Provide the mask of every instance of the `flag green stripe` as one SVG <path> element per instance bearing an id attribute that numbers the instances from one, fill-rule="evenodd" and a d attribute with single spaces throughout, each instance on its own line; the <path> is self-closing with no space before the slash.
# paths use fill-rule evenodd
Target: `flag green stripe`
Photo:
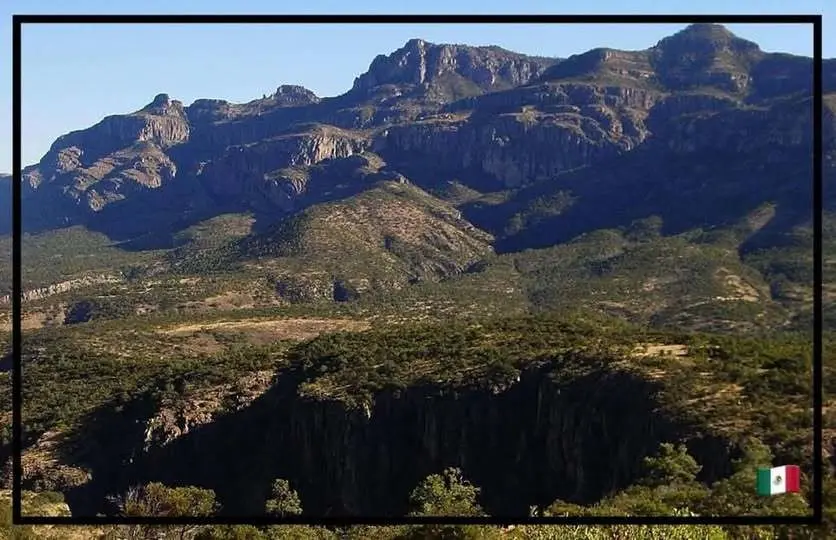
<path id="1" fill-rule="evenodd" d="M 771 469 L 767 468 L 759 468 L 757 472 L 757 491 L 758 495 L 771 495 Z"/>

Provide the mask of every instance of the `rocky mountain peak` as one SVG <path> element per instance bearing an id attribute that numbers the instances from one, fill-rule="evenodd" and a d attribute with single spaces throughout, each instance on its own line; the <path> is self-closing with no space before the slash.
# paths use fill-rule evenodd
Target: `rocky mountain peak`
<path id="1" fill-rule="evenodd" d="M 317 103 L 321 100 L 316 94 L 303 86 L 295 85 L 282 85 L 277 88 L 275 93 L 270 97 L 276 102 L 284 106 L 297 106 Z"/>
<path id="2" fill-rule="evenodd" d="M 165 93 L 161 93 L 156 95 L 150 105 L 153 106 L 165 106 L 170 104 L 171 100 L 169 95 Z"/>
<path id="3" fill-rule="evenodd" d="M 701 23 L 691 25 L 673 35 L 659 41 L 654 48 L 662 50 L 671 50 L 671 52 L 693 54 L 693 53 L 716 54 L 723 52 L 740 53 L 750 53 L 759 52 L 760 48 L 756 43 L 740 38 L 720 24 L 711 24 Z"/>
<path id="4" fill-rule="evenodd" d="M 429 44 L 425 41 L 419 38 L 412 38 L 406 42 L 402 49 L 409 50 L 420 50 L 424 48 Z"/>
<path id="5" fill-rule="evenodd" d="M 557 61 L 556 59 L 533 57 L 505 50 L 498 47 L 480 47 L 450 44 L 435 44 L 413 37 L 400 48 L 389 55 L 378 55 L 371 64 L 367 72 L 354 80 L 353 92 L 366 93 L 375 88 L 385 85 L 430 87 L 455 85 L 460 92 L 479 94 L 497 89 L 503 89 L 527 83 Z"/>
<path id="6" fill-rule="evenodd" d="M 183 116 L 185 115 L 183 105 L 180 101 L 172 100 L 168 94 L 164 93 L 161 93 L 156 95 L 150 103 L 138 111 L 136 112 L 141 113 L 164 116 L 170 115 Z"/>
<path id="7" fill-rule="evenodd" d="M 751 70 L 764 55 L 757 44 L 738 37 L 720 24 L 694 24 L 673 35 L 658 42 L 649 52 L 659 79 L 664 85 L 673 90 L 681 90 L 699 87 L 711 87 L 734 94 L 746 94 L 752 81 Z"/>
<path id="8" fill-rule="evenodd" d="M 410 40 L 402 47 L 388 55 L 378 55 L 372 62 L 367 72 L 355 79 L 354 90 L 364 90 L 385 84 L 419 84 L 424 82 L 426 71 L 426 56 L 425 51 L 427 43 L 422 40 L 416 38 Z"/>

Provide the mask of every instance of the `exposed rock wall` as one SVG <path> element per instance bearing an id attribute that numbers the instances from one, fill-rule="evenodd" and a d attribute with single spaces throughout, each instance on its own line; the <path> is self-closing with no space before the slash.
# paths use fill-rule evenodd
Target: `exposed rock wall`
<path id="1" fill-rule="evenodd" d="M 27 301 L 38 300 L 75 289 L 88 286 L 109 283 L 118 283 L 124 280 L 122 277 L 112 275 L 102 274 L 100 275 L 93 275 L 61 282 L 44 287 L 29 290 L 22 292 L 22 297 L 23 301 Z M 0 305 L 8 305 L 10 302 L 10 295 L 4 295 L 0 297 Z"/>
<path id="2" fill-rule="evenodd" d="M 367 72 L 356 79 L 353 86 L 354 91 L 363 92 L 385 84 L 401 84 L 428 85 L 447 74 L 456 74 L 462 76 L 484 90 L 500 87 L 510 87 L 525 84 L 540 74 L 545 68 L 554 63 L 556 59 L 536 58 L 509 52 L 496 47 L 477 47 L 431 44 L 419 39 L 411 39 L 405 46 L 389 55 L 380 55 L 375 58 Z"/>
<path id="3" fill-rule="evenodd" d="M 514 116 L 497 117 L 484 122 L 430 123 L 390 127 L 376 144 L 375 150 L 393 163 L 431 161 L 432 167 L 443 167 L 454 171 L 467 170 L 485 173 L 492 176 L 505 187 L 516 187 L 555 176 L 560 173 L 613 157 L 630 149 L 641 141 L 642 133 L 624 137 L 625 123 L 633 127 L 633 121 L 626 117 L 622 118 L 606 109 L 588 110 L 589 116 L 570 113 L 553 115 L 528 123 Z"/>
<path id="4" fill-rule="evenodd" d="M 370 144 L 366 141 L 336 128 L 314 130 L 306 133 L 273 138 L 253 145 L 230 147 L 222 157 L 205 165 L 197 176 L 210 193 L 218 197 L 239 197 L 244 198 L 260 195 L 279 207 L 287 207 L 290 198 L 302 190 L 298 189 L 293 193 L 292 186 L 283 177 L 269 174 L 285 168 L 310 166 L 329 159 L 342 158 L 363 152 Z"/>
<path id="5" fill-rule="evenodd" d="M 133 423 L 110 411 L 111 419 L 99 418 L 90 436 L 104 437 L 97 451 L 89 452 L 84 464 L 93 469 L 93 482 L 72 492 L 68 498 L 76 516 L 101 510 L 94 502 L 133 483 L 156 480 L 171 484 L 194 484 L 214 489 L 229 515 L 260 515 L 274 478 L 286 478 L 299 492 L 305 509 L 313 515 L 394 515 L 406 513 L 409 493 L 422 479 L 449 466 L 461 467 L 469 479 L 483 488 L 483 504 L 492 515 L 526 515 L 530 504 L 549 504 L 558 498 L 581 502 L 593 501 L 636 480 L 644 457 L 656 451 L 659 443 L 689 436 L 689 428 L 666 417 L 655 398 L 655 384 L 621 372 L 603 371 L 561 382 L 552 379 L 549 364 L 523 372 L 518 382 L 506 387 L 485 387 L 450 391 L 432 385 L 379 391 L 373 403 L 349 407 L 344 402 L 300 398 L 297 392 L 301 374 L 285 374 L 271 390 L 244 409 L 150 446 L 143 419 L 149 416 L 148 404 L 125 408 L 124 415 L 139 415 Z M 703 464 L 706 480 L 726 475 L 731 447 L 722 440 L 691 438 L 692 451 Z M 118 419 L 119 430 L 108 427 Z"/>

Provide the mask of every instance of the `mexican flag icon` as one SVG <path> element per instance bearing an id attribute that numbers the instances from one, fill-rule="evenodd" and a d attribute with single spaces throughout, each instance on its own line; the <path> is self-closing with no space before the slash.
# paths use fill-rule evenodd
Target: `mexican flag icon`
<path id="1" fill-rule="evenodd" d="M 759 468 L 757 472 L 757 491 L 758 495 L 767 496 L 785 493 L 790 493 L 799 492 L 800 486 L 800 471 L 798 466 L 794 465 L 788 465 L 784 466 L 771 468 Z"/>

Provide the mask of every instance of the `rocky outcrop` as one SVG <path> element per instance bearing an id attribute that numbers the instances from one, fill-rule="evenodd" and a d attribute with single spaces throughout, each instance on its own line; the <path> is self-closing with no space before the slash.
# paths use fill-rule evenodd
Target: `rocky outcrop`
<path id="1" fill-rule="evenodd" d="M 52 284 L 46 287 L 28 290 L 22 293 L 22 301 L 28 301 L 39 300 L 51 296 L 79 288 L 102 284 L 122 282 L 124 278 L 120 276 L 104 274 L 98 275 L 91 275 Z M 3 295 L 0 299 L 0 305 L 8 305 L 10 302 L 10 295 Z"/>
<path id="2" fill-rule="evenodd" d="M 199 125 L 220 122 L 248 117 L 259 117 L 276 109 L 307 106 L 319 103 L 322 100 L 311 91 L 301 86 L 295 85 L 282 85 L 272 94 L 257 100 L 242 104 L 231 103 L 223 100 L 207 99 L 198 99 L 185 109 L 186 114 L 190 123 Z"/>
<path id="3" fill-rule="evenodd" d="M 40 164 L 42 168 L 54 169 L 59 172 L 69 172 L 80 166 L 89 166 L 99 159 L 111 153 L 139 142 L 148 142 L 162 150 L 187 141 L 189 136 L 189 126 L 182 103 L 178 101 L 172 101 L 167 94 L 160 94 L 150 103 L 141 109 L 131 114 L 109 116 L 89 129 L 73 132 L 58 138 Z"/>
<path id="4" fill-rule="evenodd" d="M 370 145 L 368 141 L 352 133 L 326 126 L 318 126 L 304 132 L 275 137 L 252 145 L 231 147 L 219 158 L 201 166 L 197 174 L 199 180 L 209 193 L 219 198 L 237 197 L 241 199 L 258 195 L 279 208 L 288 209 L 290 199 L 302 192 L 304 188 L 299 176 L 286 171 L 293 168 L 302 168 L 328 160 L 342 158 L 361 153 Z"/>
<path id="5" fill-rule="evenodd" d="M 270 98 L 275 105 L 281 107 L 294 107 L 318 103 L 321 100 L 313 92 L 301 86 L 295 85 L 280 85 Z"/>
<path id="6" fill-rule="evenodd" d="M 496 47 L 473 47 L 460 45 L 434 44 L 418 39 L 412 39 L 401 48 L 387 56 L 380 55 L 374 59 L 367 72 L 356 79 L 353 86 L 353 92 L 364 93 L 385 85 L 404 86 L 408 89 L 421 89 L 425 91 L 434 85 L 457 82 L 468 87 L 470 92 L 479 93 L 522 85 L 539 76 L 545 68 L 555 63 L 558 59 L 537 58 L 515 53 Z"/>
<path id="7" fill-rule="evenodd" d="M 274 375 L 273 371 L 260 371 L 244 377 L 235 382 L 209 388 L 201 388 L 193 390 L 175 399 L 169 399 L 162 403 L 155 415 L 146 421 L 146 425 L 143 450 L 147 451 L 154 447 L 163 447 L 194 429 L 211 422 L 218 416 L 241 410 L 261 395 L 269 388 Z"/>
<path id="8" fill-rule="evenodd" d="M 110 116 L 89 129 L 75 132 L 58 138 L 36 168 L 25 170 L 23 176 L 25 195 L 31 196 L 36 192 L 44 192 L 46 200 L 58 198 L 71 206 L 80 207 L 82 211 L 99 211 L 107 205 L 124 199 L 139 191 L 157 188 L 177 175 L 177 166 L 168 154 L 168 150 L 189 140 L 190 129 L 183 106 L 179 101 L 173 101 L 165 94 L 160 94 L 147 106 L 131 114 Z M 38 209 L 48 214 L 50 209 Z"/>
<path id="9" fill-rule="evenodd" d="M 646 135 L 639 116 L 624 108 L 611 108 L 603 104 L 591 102 L 575 101 L 581 106 L 572 111 L 549 113 L 527 113 L 475 119 L 471 121 L 426 123 L 391 127 L 376 142 L 375 150 L 393 164 L 432 160 L 432 168 L 444 168 L 455 171 L 469 171 L 491 175 L 502 188 L 516 187 L 551 178 L 562 172 L 614 157 L 639 145 Z"/>
<path id="10" fill-rule="evenodd" d="M 27 487 L 39 491 L 62 491 L 84 485 L 92 478 L 89 471 L 62 463 L 61 456 L 64 450 L 65 438 L 63 434 L 58 432 L 46 432 L 35 443 L 24 451 L 21 457 L 23 480 Z"/>

